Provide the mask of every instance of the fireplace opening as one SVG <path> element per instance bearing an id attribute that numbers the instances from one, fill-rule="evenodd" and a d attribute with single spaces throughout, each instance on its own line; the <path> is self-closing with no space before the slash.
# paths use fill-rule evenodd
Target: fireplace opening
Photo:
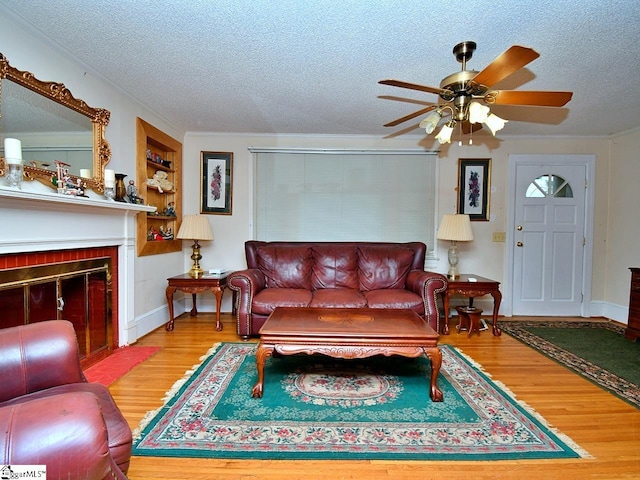
<path id="1" fill-rule="evenodd" d="M 78 341 L 81 366 L 85 368 L 108 356 L 117 345 L 114 341 L 113 314 L 113 298 L 114 294 L 112 264 L 111 256 L 86 259 L 0 270 L 0 329 L 32 323 L 56 319 L 67 320 L 73 324 Z"/>

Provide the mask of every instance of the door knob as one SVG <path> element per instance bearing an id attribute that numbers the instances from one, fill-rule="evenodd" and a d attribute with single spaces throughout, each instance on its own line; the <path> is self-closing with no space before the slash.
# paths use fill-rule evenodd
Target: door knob
<path id="1" fill-rule="evenodd" d="M 519 247 L 522 247 L 523 246 L 523 242 L 519 241 L 515 244 Z"/>
<path id="2" fill-rule="evenodd" d="M 519 225 L 515 228 L 519 231 L 521 231 L 523 229 L 522 225 Z"/>

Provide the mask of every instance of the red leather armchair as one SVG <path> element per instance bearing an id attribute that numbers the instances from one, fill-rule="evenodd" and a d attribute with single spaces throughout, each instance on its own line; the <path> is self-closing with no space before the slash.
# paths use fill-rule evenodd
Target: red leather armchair
<path id="1" fill-rule="evenodd" d="M 54 320 L 0 330 L 0 376 L 2 383 L 0 390 L 0 429 L 4 434 L 0 439 L 0 463 L 6 465 L 47 465 L 47 478 L 82 479 L 125 479 L 131 457 L 132 437 L 131 430 L 106 387 L 96 383 L 88 383 L 80 367 L 77 341 L 73 327 L 69 322 Z"/>

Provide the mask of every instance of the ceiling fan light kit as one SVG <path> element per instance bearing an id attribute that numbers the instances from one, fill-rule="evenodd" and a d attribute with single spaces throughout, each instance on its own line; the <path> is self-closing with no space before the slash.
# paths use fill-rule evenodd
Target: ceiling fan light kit
<path id="1" fill-rule="evenodd" d="M 488 116 L 490 111 L 489 107 L 483 105 L 477 102 L 472 102 L 469 106 L 469 122 L 474 124 L 477 123 L 482 123 L 486 120 Z"/>
<path id="2" fill-rule="evenodd" d="M 424 128 L 427 134 L 431 134 L 435 129 L 442 117 L 442 115 L 440 111 L 437 110 L 430 113 L 420 122 L 419 127 Z"/>
<path id="3" fill-rule="evenodd" d="M 501 118 L 492 113 L 488 115 L 488 116 L 483 123 L 490 129 L 491 133 L 495 136 L 496 131 L 501 130 L 505 125 L 508 121 Z"/>
<path id="4" fill-rule="evenodd" d="M 527 91 L 490 90 L 491 87 L 540 56 L 531 48 L 514 45 L 500 55 L 480 72 L 466 69 L 466 64 L 471 58 L 476 48 L 475 42 L 468 41 L 457 44 L 452 51 L 458 62 L 462 63 L 462 70 L 447 76 L 441 82 L 439 88 L 410 83 L 396 80 L 383 80 L 378 83 L 436 94 L 440 97 L 439 105 L 427 107 L 384 125 L 395 126 L 432 110 L 419 124 L 420 128 L 424 128 L 427 134 L 433 133 L 446 112 L 451 115 L 436 137 L 440 144 L 449 143 L 455 126 L 460 125 L 461 136 L 463 131 L 472 133 L 484 124 L 491 131 L 492 135 L 503 128 L 508 121 L 490 112 L 490 104 L 562 107 L 572 98 L 572 92 Z"/>
<path id="5" fill-rule="evenodd" d="M 441 144 L 450 143 L 452 134 L 455 126 L 455 121 L 450 121 L 445 124 L 435 138 Z"/>

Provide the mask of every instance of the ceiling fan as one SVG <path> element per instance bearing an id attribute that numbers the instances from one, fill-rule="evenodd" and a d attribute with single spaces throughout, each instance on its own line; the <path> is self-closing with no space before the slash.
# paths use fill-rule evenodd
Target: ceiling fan
<path id="1" fill-rule="evenodd" d="M 453 49 L 453 54 L 462 65 L 461 71 L 449 75 L 442 80 L 439 88 L 410 83 L 393 79 L 381 80 L 381 84 L 436 94 L 440 97 L 438 104 L 434 104 L 388 123 L 384 127 L 392 127 L 431 111 L 419 124 L 429 134 L 433 132 L 442 118 L 447 117 L 446 122 L 436 137 L 440 144 L 450 143 L 452 133 L 456 125 L 460 126 L 462 132 L 467 133 L 480 129 L 484 123 L 493 134 L 502 128 L 507 121 L 490 112 L 488 105 L 514 105 L 562 107 L 572 98 L 573 92 L 492 90 L 491 87 L 522 68 L 540 56 L 531 48 L 515 45 L 509 48 L 495 59 L 480 72 L 466 69 L 466 64 L 476 49 L 476 42 L 466 41 L 456 45 Z"/>

